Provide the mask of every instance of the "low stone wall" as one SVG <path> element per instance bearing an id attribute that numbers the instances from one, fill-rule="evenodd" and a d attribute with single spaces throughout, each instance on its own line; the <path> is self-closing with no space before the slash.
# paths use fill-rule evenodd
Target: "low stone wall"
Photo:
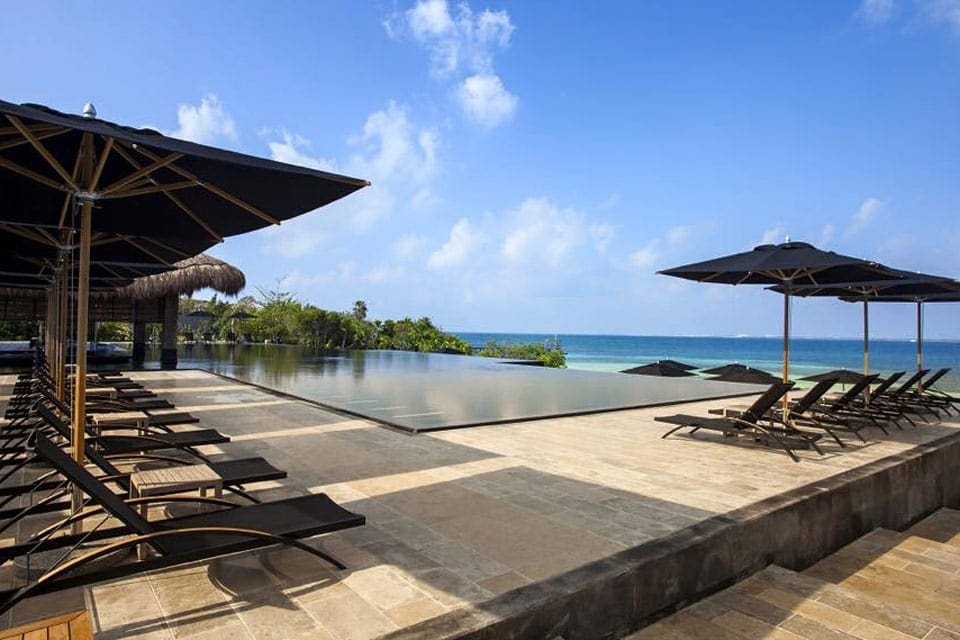
<path id="1" fill-rule="evenodd" d="M 489 640 L 562 637 L 566 640 L 617 638 L 679 608 L 727 586 L 773 563 L 793 570 L 801 570 L 875 528 L 902 529 L 941 507 L 960 507 L 960 434 L 955 434 L 708 520 L 553 578 L 508 592 L 477 607 L 454 611 L 386 636 L 393 639 L 463 638 Z"/>

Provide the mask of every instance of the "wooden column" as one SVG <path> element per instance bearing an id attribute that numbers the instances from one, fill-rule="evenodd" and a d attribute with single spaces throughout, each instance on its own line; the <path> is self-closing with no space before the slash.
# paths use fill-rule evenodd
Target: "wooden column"
<path id="1" fill-rule="evenodd" d="M 169 294 L 164 298 L 163 307 L 163 314 L 161 360 L 161 367 L 167 369 L 175 369 L 177 365 L 177 332 L 178 328 L 177 324 L 179 312 L 179 297 L 175 294 Z"/>
<path id="2" fill-rule="evenodd" d="M 138 303 L 134 302 L 133 305 L 132 321 L 133 329 L 132 352 L 132 360 L 134 364 L 141 364 L 145 361 L 146 345 L 146 324 L 139 317 Z"/>

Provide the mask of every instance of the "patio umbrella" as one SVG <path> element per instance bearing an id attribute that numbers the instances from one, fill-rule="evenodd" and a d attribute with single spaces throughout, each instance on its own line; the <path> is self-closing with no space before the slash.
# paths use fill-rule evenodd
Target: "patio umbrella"
<path id="1" fill-rule="evenodd" d="M 822 250 L 803 242 L 788 241 L 779 245 L 760 245 L 749 251 L 660 271 L 661 274 L 702 282 L 712 282 L 735 285 L 744 284 L 782 285 L 784 289 L 783 338 L 783 382 L 789 381 L 790 294 L 793 286 L 801 284 L 821 285 L 830 283 L 902 279 L 900 275 L 875 262 Z M 783 402 L 784 415 L 789 412 L 788 401 L 785 395 Z"/>
<path id="2" fill-rule="evenodd" d="M 912 295 L 889 293 L 885 291 L 871 298 L 869 302 L 912 302 L 916 304 L 916 316 L 917 372 L 923 369 L 923 307 L 924 303 L 951 302 L 960 302 L 960 289 L 958 291 Z M 861 301 L 860 297 L 843 297 L 842 300 L 849 302 Z M 922 390 L 922 380 L 918 386 Z"/>
<path id="3" fill-rule="evenodd" d="M 194 255 L 229 236 L 247 232 L 317 209 L 370 184 L 362 180 L 294 166 L 170 138 L 148 129 L 134 129 L 98 119 L 91 104 L 84 108 L 84 117 L 65 114 L 40 105 L 19 105 L 0 100 L 0 191 L 5 202 L 0 222 L 49 234 L 64 228 L 78 229 L 76 330 L 79 337 L 87 336 L 91 248 L 102 235 L 148 238 L 181 254 Z M 86 356 L 85 339 L 77 340 L 73 451 L 76 460 L 83 462 Z M 169 265 L 172 261 L 157 252 L 155 263 Z"/>
<path id="4" fill-rule="evenodd" d="M 660 361 L 624 370 L 620 373 L 665 377 L 682 377 L 693 376 L 696 375 L 687 370 L 679 368 L 666 361 Z"/>
<path id="5" fill-rule="evenodd" d="M 670 359 L 665 359 L 658 362 L 680 369 L 690 371 L 696 370 L 697 367 L 685 363 Z"/>
<path id="6" fill-rule="evenodd" d="M 838 369 L 808 376 L 800 379 L 806 381 L 820 382 L 828 380 L 832 380 L 838 384 L 854 384 L 863 378 L 862 374 L 846 369 Z"/>
<path id="7" fill-rule="evenodd" d="M 731 363 L 729 364 L 705 370 L 703 370 L 703 373 L 714 375 L 723 375 L 747 369 L 747 366 L 739 363 Z"/>
<path id="8" fill-rule="evenodd" d="M 881 297 L 902 298 L 912 301 L 918 298 L 934 295 L 960 294 L 960 283 L 950 278 L 900 270 L 890 270 L 901 277 L 896 280 L 886 280 L 837 283 L 822 285 L 795 285 L 791 291 L 792 295 L 804 297 L 837 297 L 846 301 L 863 303 L 863 375 L 869 375 L 869 303 Z M 776 285 L 772 290 L 785 294 L 785 288 Z"/>
<path id="9" fill-rule="evenodd" d="M 743 383 L 770 384 L 781 381 L 779 378 L 765 371 L 749 367 L 742 368 L 744 369 L 731 370 L 723 374 L 714 377 L 709 379 Z"/>
<path id="10" fill-rule="evenodd" d="M 197 309 L 189 313 L 185 314 L 185 317 L 198 318 L 210 318 L 214 317 L 214 314 L 204 309 Z"/>

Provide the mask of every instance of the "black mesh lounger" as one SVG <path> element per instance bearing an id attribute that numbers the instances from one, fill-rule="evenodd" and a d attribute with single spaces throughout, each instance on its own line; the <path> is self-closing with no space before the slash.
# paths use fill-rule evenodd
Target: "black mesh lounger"
<path id="1" fill-rule="evenodd" d="M 900 416 L 916 427 L 916 423 L 909 416 L 916 415 L 925 421 L 929 421 L 923 408 L 907 402 L 907 395 L 929 371 L 925 369 L 916 372 L 896 389 L 891 391 L 889 384 L 882 392 L 871 395 L 868 407 L 874 410 L 884 410 Z M 928 407 L 925 412 L 940 417 L 937 412 Z"/>
<path id="2" fill-rule="evenodd" d="M 21 519 L 30 515 L 55 512 L 71 508 L 70 500 L 61 500 L 69 495 L 69 489 L 60 478 L 53 478 L 54 472 L 43 475 L 31 484 L 0 487 L 0 507 L 7 505 L 15 498 L 24 495 L 50 491 L 54 492 L 41 497 L 24 507 L 0 508 L 0 534 Z M 243 490 L 243 485 L 287 478 L 287 472 L 278 469 L 260 456 L 233 460 L 213 461 L 206 463 L 222 480 L 223 487 L 231 492 L 255 503 L 260 501 Z M 129 493 L 129 473 L 122 473 L 107 456 L 85 442 L 85 456 L 105 474 L 100 480 L 116 483 L 121 490 L 120 497 L 126 497 Z M 120 456 L 125 461 L 142 460 L 146 461 L 159 460 L 176 465 L 192 464 L 192 461 L 156 454 Z M 0 557 L 13 557 L 30 548 L 28 544 L 9 547 L 0 547 Z M 59 431 L 62 437 L 67 438 L 70 434 Z"/>
<path id="3" fill-rule="evenodd" d="M 699 430 L 709 430 L 721 432 L 726 436 L 744 436 L 765 444 L 780 447 L 794 462 L 799 462 L 799 458 L 792 451 L 798 449 L 813 449 L 822 454 L 815 442 L 820 434 L 809 434 L 790 428 L 783 428 L 770 424 L 759 424 L 762 418 L 795 384 L 791 382 L 783 383 L 779 382 L 773 384 L 747 409 L 735 416 L 720 417 L 714 418 L 681 414 L 667 416 L 655 417 L 656 421 L 678 425 L 661 436 L 666 438 L 681 429 L 686 428 L 691 429 L 691 435 Z"/>
<path id="4" fill-rule="evenodd" d="M 0 614 L 27 597 L 149 571 L 276 545 L 292 546 L 343 569 L 344 565 L 331 556 L 298 540 L 363 525 L 365 518 L 340 507 L 324 493 L 153 522 L 147 521 L 134 508 L 139 505 L 168 501 L 168 497 L 123 500 L 39 432 L 32 441 L 38 454 L 86 495 L 97 506 L 63 522 L 64 526 L 92 517 L 108 514 L 120 522 L 122 527 L 95 528 L 83 534 L 71 534 L 49 539 L 58 543 L 65 539 L 72 540 L 71 545 L 98 540 L 112 540 L 107 544 L 89 551 L 80 556 L 63 560 L 35 581 L 23 587 L 0 592 Z M 154 551 L 144 559 L 106 566 L 97 561 L 143 545 Z M 35 548 L 44 548 L 41 542 Z"/>
<path id="5" fill-rule="evenodd" d="M 835 383 L 835 379 L 825 379 L 812 386 L 800 399 L 789 402 L 789 417 L 784 418 L 782 410 L 775 404 L 762 417 L 773 422 L 779 423 L 786 428 L 791 428 L 802 431 L 799 427 L 814 428 L 821 429 L 829 435 L 842 447 L 846 446 L 842 440 L 836 435 L 835 431 L 852 431 L 863 440 L 861 436 L 846 425 L 838 421 L 822 416 L 819 420 L 812 409 Z M 724 408 L 710 409 L 708 413 L 728 416 L 739 415 Z"/>
<path id="6" fill-rule="evenodd" d="M 195 447 L 218 444 L 229 442 L 230 438 L 212 429 L 199 429 L 184 431 L 150 431 L 135 435 L 93 434 L 88 426 L 87 439 L 107 455 L 114 456 L 132 453 L 155 451 L 165 449 L 177 449 L 190 454 L 206 462 L 207 458 L 197 451 Z M 23 443 L 15 443 L 3 446 L 0 450 L 0 454 L 15 458 L 0 460 L 0 466 L 7 466 L 20 463 L 18 456 L 28 452 Z M 43 404 L 37 404 L 37 411 L 49 429 L 58 422 L 66 426 L 61 418 Z M 25 426 L 25 436 L 32 426 Z"/>

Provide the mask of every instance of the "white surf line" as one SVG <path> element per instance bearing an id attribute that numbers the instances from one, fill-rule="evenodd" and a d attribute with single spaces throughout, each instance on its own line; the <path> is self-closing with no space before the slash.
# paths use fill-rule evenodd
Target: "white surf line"
<path id="1" fill-rule="evenodd" d="M 410 414 L 394 415 L 393 418 L 405 418 L 426 416 L 435 415 L 441 415 L 445 412 L 439 411 L 434 412 L 418 413 Z"/>
<path id="2" fill-rule="evenodd" d="M 400 409 L 406 408 L 406 405 L 399 405 L 395 406 L 381 407 L 376 408 L 381 411 L 395 410 Z"/>
<path id="3" fill-rule="evenodd" d="M 346 405 L 347 404 L 364 404 L 375 403 L 380 402 L 377 400 L 354 400 L 350 401 L 347 401 Z"/>

